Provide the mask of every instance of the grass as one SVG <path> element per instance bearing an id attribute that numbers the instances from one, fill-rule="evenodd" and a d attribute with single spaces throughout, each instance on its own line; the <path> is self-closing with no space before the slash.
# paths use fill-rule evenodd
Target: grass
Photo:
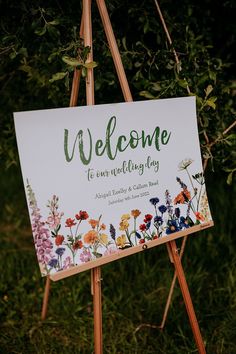
<path id="1" fill-rule="evenodd" d="M 90 291 L 90 272 L 88 271 L 52 284 L 47 318 L 43 323 L 40 318 L 45 279 L 40 276 L 33 245 L 21 178 L 19 170 L 14 168 L 1 174 L 0 188 L 1 192 L 0 233 L 1 242 L 0 257 L 0 353 L 37 353 L 41 354 L 64 353 L 93 353 L 93 306 Z M 103 339 L 104 353 L 115 354 L 152 354 L 185 354 L 197 352 L 181 293 L 177 283 L 165 328 L 161 332 L 157 327 L 161 322 L 166 299 L 173 274 L 172 266 L 169 261 L 165 245 L 106 265 L 102 267 Z M 208 354 L 236 354 L 236 273 L 235 210 L 234 197 L 235 187 L 227 187 L 224 181 L 214 176 L 209 176 L 208 191 L 215 227 L 189 237 L 183 259 L 183 264 L 199 324 Z"/>

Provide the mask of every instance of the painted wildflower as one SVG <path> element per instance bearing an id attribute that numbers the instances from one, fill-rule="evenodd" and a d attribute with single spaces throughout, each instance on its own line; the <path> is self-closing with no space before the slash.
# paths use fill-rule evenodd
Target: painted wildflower
<path id="1" fill-rule="evenodd" d="M 88 219 L 89 216 L 87 212 L 85 211 L 79 210 L 81 211 L 77 214 L 75 216 L 76 219 L 81 221 L 84 220 Z"/>
<path id="2" fill-rule="evenodd" d="M 67 269 L 71 267 L 72 265 L 71 257 L 67 256 L 64 261 L 63 264 L 63 269 Z"/>
<path id="3" fill-rule="evenodd" d="M 158 224 L 156 225 L 161 226 L 163 224 L 163 220 L 162 216 L 155 216 L 154 219 L 154 224 Z"/>
<path id="4" fill-rule="evenodd" d="M 92 259 L 92 255 L 91 254 L 90 249 L 86 248 L 85 247 L 83 251 L 80 255 L 80 261 L 83 262 L 87 262 L 91 260 Z"/>
<path id="5" fill-rule="evenodd" d="M 65 249 L 64 247 L 60 247 L 58 248 L 57 248 L 55 252 L 58 256 L 62 257 L 63 253 L 64 255 Z"/>
<path id="6" fill-rule="evenodd" d="M 204 221 L 205 220 L 203 215 L 199 212 L 195 212 L 196 219 L 200 221 Z"/>
<path id="7" fill-rule="evenodd" d="M 52 259 L 48 262 L 48 266 L 51 268 L 56 268 L 58 265 L 58 260 L 54 258 Z"/>
<path id="8" fill-rule="evenodd" d="M 117 248 L 113 245 L 112 245 L 108 247 L 104 253 L 104 256 L 107 256 L 118 253 L 118 252 Z"/>
<path id="9" fill-rule="evenodd" d="M 150 198 L 148 201 L 150 203 L 146 210 L 141 210 L 133 208 L 129 213 L 122 214 L 119 220 L 114 221 L 114 225 L 110 223 L 108 227 L 101 220 L 102 216 L 91 218 L 86 210 L 80 210 L 66 218 L 62 212 L 59 212 L 59 199 L 55 194 L 48 203 L 49 212 L 47 217 L 43 218 L 38 207 L 33 191 L 29 185 L 27 187 L 29 203 L 31 211 L 31 220 L 34 239 L 37 255 L 42 273 L 46 275 L 50 273 L 71 267 L 80 263 L 84 263 L 103 256 L 108 256 L 130 247 L 163 237 L 207 221 L 211 219 L 206 193 L 204 189 L 204 177 L 202 172 L 191 174 L 193 159 L 184 159 L 179 165 L 179 169 L 186 176 L 176 177 L 177 185 L 181 190 L 177 191 L 173 200 L 167 188 L 163 196 Z M 117 235 L 116 229 L 122 231 Z M 71 252 L 71 256 L 68 256 L 68 252 Z"/>
<path id="10" fill-rule="evenodd" d="M 101 235 L 100 233 L 99 240 L 104 246 L 107 246 L 109 242 L 108 237 L 106 234 L 102 233 Z"/>
<path id="11" fill-rule="evenodd" d="M 83 244 L 81 240 L 77 240 L 73 243 L 72 247 L 74 251 L 75 251 L 82 248 L 83 246 Z"/>
<path id="12" fill-rule="evenodd" d="M 64 236 L 62 235 L 57 235 L 55 238 L 55 242 L 56 246 L 58 246 L 62 245 L 62 244 L 64 240 Z"/>
<path id="13" fill-rule="evenodd" d="M 27 180 L 27 186 L 26 186 L 28 194 L 30 209 L 31 209 L 32 225 L 32 229 L 33 235 L 36 251 L 37 256 L 40 267 L 43 274 L 47 274 L 49 270 L 47 266 L 50 261 L 53 257 L 52 251 L 53 245 L 50 239 L 50 234 L 49 230 L 45 227 L 45 223 L 42 221 L 42 217 L 40 213 L 35 196 L 31 187 Z"/>
<path id="14" fill-rule="evenodd" d="M 123 221 L 126 221 L 130 219 L 130 214 L 126 213 L 128 214 L 123 214 L 121 217 L 122 222 Z"/>
<path id="15" fill-rule="evenodd" d="M 190 166 L 193 162 L 194 161 L 190 158 L 185 158 L 187 159 L 182 160 L 179 164 L 178 166 L 179 170 L 184 170 Z"/>
<path id="16" fill-rule="evenodd" d="M 144 222 L 147 223 L 151 221 L 153 217 L 151 214 L 146 214 L 145 217 Z"/>
<path id="17" fill-rule="evenodd" d="M 139 227 L 139 228 L 141 231 L 145 231 L 146 229 L 146 224 L 141 224 Z"/>
<path id="18" fill-rule="evenodd" d="M 128 219 L 124 219 L 120 222 L 119 227 L 119 229 L 122 231 L 124 231 L 128 229 L 129 225 L 128 221 L 126 220 Z"/>
<path id="19" fill-rule="evenodd" d="M 161 214 L 163 214 L 167 211 L 167 207 L 164 205 L 160 205 L 162 206 L 158 207 L 158 211 L 159 210 Z"/>
<path id="20" fill-rule="evenodd" d="M 91 219 L 88 221 L 92 228 L 95 229 L 99 224 L 99 220 Z"/>
<path id="21" fill-rule="evenodd" d="M 169 234 L 179 231 L 180 229 L 178 225 L 176 220 L 169 220 L 167 224 L 166 234 L 168 235 Z"/>
<path id="22" fill-rule="evenodd" d="M 152 198 L 149 200 L 152 205 L 155 206 L 157 206 L 155 205 L 159 203 L 159 198 L 155 197 L 156 198 Z"/>
<path id="23" fill-rule="evenodd" d="M 110 233 L 111 237 L 115 242 L 116 235 L 116 231 L 113 225 L 111 223 L 110 225 Z"/>
<path id="24" fill-rule="evenodd" d="M 126 245 L 127 240 L 126 235 L 122 234 L 121 236 L 117 237 L 116 242 L 117 246 L 120 248 L 124 248 Z"/>
<path id="25" fill-rule="evenodd" d="M 64 226 L 69 227 L 70 227 L 70 228 L 76 225 L 75 219 L 68 218 L 67 220 L 66 218 L 66 225 Z"/>
<path id="26" fill-rule="evenodd" d="M 59 205 L 58 207 L 59 198 L 55 195 L 53 195 L 52 199 L 48 201 L 47 207 L 49 208 L 49 215 L 47 219 L 46 224 L 48 224 L 49 228 L 49 229 L 54 230 L 54 233 L 60 227 L 61 221 L 62 216 L 63 218 L 64 213 L 62 212 L 59 213 L 58 211 Z"/>
<path id="27" fill-rule="evenodd" d="M 84 243 L 89 244 L 94 244 L 98 239 L 98 232 L 94 230 L 92 230 L 88 231 L 84 236 L 83 239 Z"/>
<path id="28" fill-rule="evenodd" d="M 136 219 L 141 213 L 141 211 L 137 209 L 131 211 L 131 215 Z"/>

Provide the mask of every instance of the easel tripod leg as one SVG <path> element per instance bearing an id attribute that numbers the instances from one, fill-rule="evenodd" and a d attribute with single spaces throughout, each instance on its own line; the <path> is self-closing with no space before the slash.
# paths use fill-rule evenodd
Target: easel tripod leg
<path id="1" fill-rule="evenodd" d="M 43 304 L 42 306 L 41 319 L 44 320 L 46 319 L 48 303 L 50 290 L 50 278 L 51 277 L 47 276 L 46 281 L 44 293 Z"/>
<path id="2" fill-rule="evenodd" d="M 97 0 L 97 4 L 102 21 L 105 32 L 112 56 L 118 77 L 121 87 L 122 91 L 125 101 L 129 102 L 133 101 L 131 93 L 127 79 L 124 69 L 120 54 L 114 34 L 110 19 L 108 13 L 106 5 L 104 0 Z"/>
<path id="3" fill-rule="evenodd" d="M 175 241 L 170 241 L 167 245 L 169 249 L 169 252 L 172 258 L 173 263 L 175 267 L 175 269 L 181 290 L 185 304 L 189 319 L 192 330 L 197 347 L 200 354 L 206 354 L 204 343 L 201 334 L 200 330 L 196 316 L 191 298 L 188 287 L 184 272 L 178 252 L 177 246 Z"/>
<path id="4" fill-rule="evenodd" d="M 171 302 L 177 277 L 177 274 L 175 270 L 174 274 L 170 288 L 164 311 L 162 321 L 160 327 L 160 329 L 162 329 L 164 328 L 168 313 Z M 187 239 L 187 237 L 186 235 L 183 239 L 181 246 L 180 252 L 179 256 L 181 261 L 183 255 Z M 168 248 L 168 243 L 167 246 Z"/>
<path id="5" fill-rule="evenodd" d="M 94 319 L 94 344 L 95 354 L 102 354 L 103 352 L 102 335 L 102 305 L 101 294 L 102 296 L 101 287 L 101 268 L 99 267 L 95 267 L 97 268 L 92 269 L 91 273 L 92 277 L 91 282 L 91 290 L 93 297 Z"/>

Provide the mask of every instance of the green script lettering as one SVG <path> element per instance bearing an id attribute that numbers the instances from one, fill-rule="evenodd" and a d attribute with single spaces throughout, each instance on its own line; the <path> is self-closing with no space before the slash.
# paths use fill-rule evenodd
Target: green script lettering
<path id="1" fill-rule="evenodd" d="M 77 139 L 78 141 L 79 150 L 80 154 L 80 158 L 82 162 L 84 165 L 88 165 L 90 163 L 92 155 L 92 137 L 89 129 L 86 130 L 88 130 L 90 146 L 89 149 L 89 154 L 88 158 L 86 158 L 84 153 L 83 136 L 83 132 L 81 129 L 78 133 L 75 139 L 72 151 L 71 156 L 69 156 L 68 149 L 68 137 L 69 133 L 67 129 L 65 129 L 64 132 L 64 151 L 67 163 L 68 162 L 70 162 L 73 158 Z"/>
<path id="2" fill-rule="evenodd" d="M 96 156 L 103 156 L 106 151 L 107 156 L 110 160 L 114 160 L 119 152 L 122 153 L 129 147 L 133 149 L 137 148 L 139 144 L 143 149 L 154 145 L 157 151 L 160 151 L 160 145 L 167 145 L 170 139 L 171 133 L 166 130 L 161 131 L 160 127 L 155 128 L 152 134 L 148 134 L 143 130 L 139 132 L 135 130 L 130 131 L 129 136 L 121 135 L 115 139 L 113 135 L 115 131 L 116 125 L 116 117 L 114 116 L 109 119 L 107 126 L 106 131 L 105 141 L 98 139 L 93 146 L 91 131 L 87 128 L 88 134 L 88 156 L 86 157 L 84 150 L 84 140 L 85 138 L 82 129 L 78 132 L 74 141 L 71 153 L 69 153 L 68 143 L 69 137 L 69 133 L 68 129 L 64 129 L 64 149 L 65 157 L 67 162 L 71 162 L 74 157 L 76 144 L 78 145 L 80 159 L 83 164 L 87 165 L 91 162 L 93 150 L 94 145 L 94 152 Z"/>

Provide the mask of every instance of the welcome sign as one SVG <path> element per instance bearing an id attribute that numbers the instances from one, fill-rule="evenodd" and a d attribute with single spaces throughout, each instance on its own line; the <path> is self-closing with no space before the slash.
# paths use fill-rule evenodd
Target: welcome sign
<path id="1" fill-rule="evenodd" d="M 202 167 L 196 116 L 195 97 L 180 98 L 102 105 L 14 113 L 14 119 L 20 160 L 37 256 L 42 275 L 51 275 L 52 279 L 57 279 L 89 269 L 129 255 L 213 225 L 207 198 Z"/>

